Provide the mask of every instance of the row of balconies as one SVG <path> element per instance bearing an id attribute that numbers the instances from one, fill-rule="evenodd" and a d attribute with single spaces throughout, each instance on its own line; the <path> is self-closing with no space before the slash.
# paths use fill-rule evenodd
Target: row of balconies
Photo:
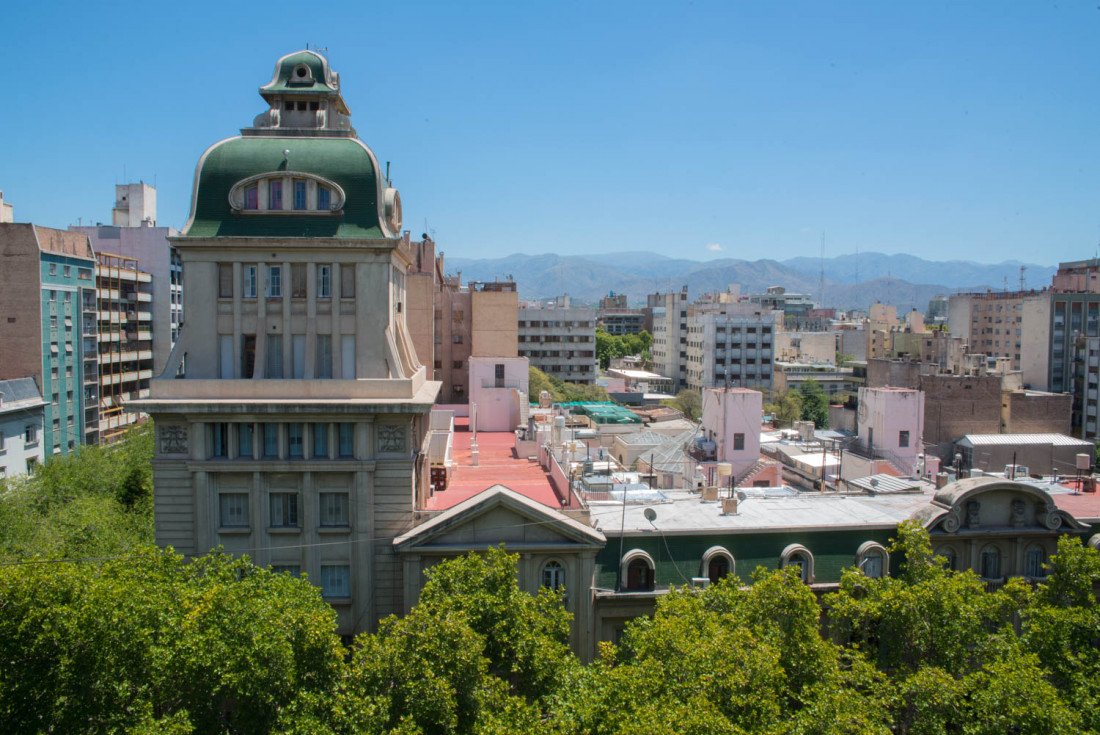
<path id="1" fill-rule="evenodd" d="M 153 372 L 151 369 L 128 371 L 117 374 L 107 374 L 99 376 L 101 385 L 112 385 L 119 384 L 141 380 L 150 380 L 153 376 Z"/>

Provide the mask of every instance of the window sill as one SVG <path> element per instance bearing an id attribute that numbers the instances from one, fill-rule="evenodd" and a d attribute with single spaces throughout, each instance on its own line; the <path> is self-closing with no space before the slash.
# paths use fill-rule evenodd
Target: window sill
<path id="1" fill-rule="evenodd" d="M 350 596 L 330 597 L 323 595 L 323 601 L 331 605 L 352 605 L 352 599 Z"/>
<path id="2" fill-rule="evenodd" d="M 347 534 L 351 532 L 351 527 L 350 526 L 319 526 L 317 529 L 317 533 L 322 534 Z"/>
<path id="3" fill-rule="evenodd" d="M 217 533 L 224 535 L 247 535 L 251 533 L 251 528 L 248 526 L 240 526 L 226 527 L 222 526 L 217 529 Z"/>
<path id="4" fill-rule="evenodd" d="M 302 529 L 298 526 L 286 526 L 274 527 L 273 526 L 266 528 L 269 535 L 293 535 L 300 534 Z"/>

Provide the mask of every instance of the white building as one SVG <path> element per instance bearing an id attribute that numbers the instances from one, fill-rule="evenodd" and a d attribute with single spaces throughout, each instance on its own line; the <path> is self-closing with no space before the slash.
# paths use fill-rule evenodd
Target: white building
<path id="1" fill-rule="evenodd" d="M 481 431 L 512 431 L 527 424 L 529 409 L 529 360 L 523 357 L 470 357 L 468 362 L 471 412 L 471 421 L 476 420 L 476 430 Z"/>
<path id="2" fill-rule="evenodd" d="M 765 308 L 750 302 L 696 304 L 688 309 L 686 355 L 687 385 L 696 390 L 712 387 L 725 387 L 771 388 L 773 379 L 774 349 L 774 334 L 782 328 L 783 312 Z"/>
<path id="3" fill-rule="evenodd" d="M 11 477 L 25 474 L 36 465 L 44 461 L 43 420 L 46 403 L 32 377 L 17 379 L 0 381 L 0 478 Z"/>

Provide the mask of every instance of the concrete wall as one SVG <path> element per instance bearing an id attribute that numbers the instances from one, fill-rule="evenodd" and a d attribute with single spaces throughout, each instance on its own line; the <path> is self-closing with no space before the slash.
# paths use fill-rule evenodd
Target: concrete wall
<path id="1" fill-rule="evenodd" d="M 762 419 L 762 392 L 740 388 L 724 389 L 704 389 L 702 393 L 702 426 L 707 439 L 716 443 L 718 461 L 732 463 L 734 476 L 739 476 L 760 458 L 760 434 Z M 735 438 L 740 434 L 743 444 L 741 449 L 735 449 Z"/>
<path id="2" fill-rule="evenodd" d="M 1020 390 L 1004 392 L 1002 396 L 1002 414 L 1003 432 L 1013 434 L 1029 434 L 1052 433 L 1069 435 L 1071 430 L 1072 395 Z"/>
<path id="3" fill-rule="evenodd" d="M 472 336 L 471 357 L 518 357 L 518 293 L 514 291 L 476 291 L 471 294 L 472 320 Z"/>
<path id="4" fill-rule="evenodd" d="M 835 363 L 837 347 L 837 332 L 777 332 L 774 338 L 775 360 L 780 361 L 818 362 Z"/>
<path id="5" fill-rule="evenodd" d="M 925 394 L 925 442 L 936 444 L 951 442 L 967 434 L 999 433 L 1001 420 L 1001 376 L 924 376 L 921 380 L 921 387 Z"/>
<path id="6" fill-rule="evenodd" d="M 522 407 L 529 399 L 528 390 L 529 367 L 527 358 L 501 358 L 470 357 L 469 361 L 470 381 L 470 404 L 477 404 L 477 431 L 511 431 L 524 423 Z M 504 365 L 504 380 L 496 381 L 495 374 L 497 365 Z"/>
<path id="7" fill-rule="evenodd" d="M 1037 390 L 1049 390 L 1051 302 L 1049 298 L 1036 298 L 1023 301 L 1021 312 L 1021 355 L 1019 368 L 1022 372 L 1025 386 Z"/>
<path id="8" fill-rule="evenodd" d="M 863 442 L 877 451 L 882 451 L 891 459 L 897 460 L 898 468 L 904 472 L 912 471 L 917 455 L 923 451 L 922 439 L 924 432 L 924 395 L 921 391 L 899 388 L 864 388 L 859 391 L 858 434 Z"/>

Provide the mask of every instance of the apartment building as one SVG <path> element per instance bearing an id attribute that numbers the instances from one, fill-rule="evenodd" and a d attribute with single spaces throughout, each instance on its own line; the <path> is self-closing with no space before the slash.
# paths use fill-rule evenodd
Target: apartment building
<path id="1" fill-rule="evenodd" d="M 98 410 L 98 366 L 97 307 L 95 277 L 96 259 L 86 235 L 21 223 L 0 223 L 0 257 L 3 263 L 4 287 L 0 291 L 0 381 L 32 377 L 45 400 L 41 443 L 46 457 L 66 453 L 85 441 L 86 426 L 96 427 Z"/>
<path id="2" fill-rule="evenodd" d="M 782 311 L 767 308 L 752 302 L 719 302 L 699 303 L 688 307 L 685 359 L 687 386 L 696 390 L 725 387 L 771 388 L 773 384 L 774 346 L 775 333 L 782 329 L 784 316 Z"/>
<path id="3" fill-rule="evenodd" d="M 153 362 L 155 369 L 159 370 L 164 366 L 177 339 L 183 316 L 183 292 L 182 269 L 178 252 L 170 245 L 169 239 L 179 234 L 175 229 L 157 226 L 156 189 L 143 182 L 115 186 L 115 200 L 111 225 L 73 226 L 68 230 L 87 234 L 95 252 L 111 254 L 117 258 L 132 261 L 137 269 L 151 277 L 149 289 L 153 298 L 148 302 L 151 319 Z"/>
<path id="4" fill-rule="evenodd" d="M 808 325 L 811 321 L 818 324 L 821 319 L 810 316 L 816 305 L 808 294 L 788 293 L 784 287 L 778 286 L 773 286 L 765 289 L 765 293 L 748 295 L 748 300 L 753 303 L 759 304 L 761 308 L 781 311 L 784 315 L 784 328 L 796 331 L 802 331 L 810 329 Z"/>
<path id="5" fill-rule="evenodd" d="M 652 330 L 653 342 L 651 348 L 654 371 L 672 379 L 674 394 L 687 385 L 687 339 L 688 291 L 686 285 L 677 293 L 659 293 L 648 295 L 646 309 L 652 321 Z"/>
<path id="6" fill-rule="evenodd" d="M 577 308 L 569 306 L 568 297 L 559 297 L 554 306 L 528 305 L 518 309 L 518 350 L 519 356 L 528 358 L 531 366 L 538 368 L 549 375 L 570 383 L 585 384 L 594 384 L 598 374 L 595 350 L 595 333 L 596 311 L 588 308 Z"/>
<path id="7" fill-rule="evenodd" d="M 371 628 L 380 618 L 407 610 L 404 568 L 392 542 L 415 525 L 414 508 L 422 507 L 429 492 L 428 414 L 440 390 L 417 359 L 406 321 L 407 278 L 417 255 L 402 227 L 401 201 L 372 150 L 357 138 L 336 74 L 321 54 L 305 50 L 279 58 L 271 81 L 259 89 L 267 107 L 241 134 L 214 144 L 199 159 L 188 224 L 170 242 L 179 252 L 188 289 L 183 330 L 164 370 L 151 383 L 150 396 L 130 403 L 155 419 L 154 501 L 156 541 L 190 556 L 220 545 L 229 554 L 249 554 L 255 563 L 291 574 L 307 573 L 336 612 L 339 632 L 349 635 Z"/>
<path id="8" fill-rule="evenodd" d="M 99 394 L 98 422 L 94 428 L 89 426 L 88 443 L 107 443 L 120 437 L 130 425 L 138 421 L 139 413 L 125 410 L 124 405 L 131 400 L 148 397 L 150 382 L 154 374 L 153 276 L 139 268 L 138 261 L 115 254 L 99 252 L 97 256 L 96 276 L 98 336 Z"/>
<path id="9" fill-rule="evenodd" d="M 966 339 L 969 353 L 979 353 L 991 358 L 1004 357 L 1010 360 L 1011 369 L 1021 371 L 1026 386 L 1044 390 L 1049 383 L 1048 365 L 1051 313 L 1051 294 L 1046 291 L 1016 291 L 994 292 L 955 294 L 949 298 L 948 317 L 948 330 L 951 336 Z"/>
<path id="10" fill-rule="evenodd" d="M 0 380 L 0 479 L 25 474 L 44 460 L 43 442 L 44 408 L 46 404 L 33 378 L 28 377 L 9 380 Z"/>
<path id="11" fill-rule="evenodd" d="M 1052 391 L 1074 391 L 1074 360 L 1080 352 L 1077 347 L 1078 341 L 1100 336 L 1100 259 L 1061 263 L 1053 279 L 1050 295 L 1049 360 L 1049 386 Z"/>

